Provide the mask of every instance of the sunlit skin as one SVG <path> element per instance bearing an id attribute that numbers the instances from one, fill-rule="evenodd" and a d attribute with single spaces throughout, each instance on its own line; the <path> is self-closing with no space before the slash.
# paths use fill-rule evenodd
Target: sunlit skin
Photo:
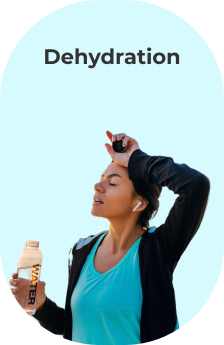
<path id="1" fill-rule="evenodd" d="M 109 231 L 97 249 L 94 260 L 95 267 L 101 274 L 106 272 L 117 264 L 131 247 L 145 231 L 137 222 L 140 214 L 149 202 L 135 193 L 134 187 L 132 182 L 129 178 L 128 169 L 128 163 L 131 155 L 139 146 L 136 140 L 123 133 L 113 135 L 108 130 L 106 133 L 111 142 L 122 139 L 125 144 L 125 153 L 116 153 L 110 144 L 104 144 L 114 163 L 110 163 L 103 173 L 99 181 L 94 187 L 95 191 L 95 195 L 99 197 L 105 204 L 92 205 L 91 215 L 99 217 L 104 217 L 110 221 Z M 17 273 L 13 273 L 10 282 L 12 293 L 19 303 L 23 293 L 23 279 L 18 277 Z M 38 281 L 36 309 L 39 309 L 44 303 L 46 299 L 45 289 L 46 283 Z M 132 211 L 140 199 L 142 203 L 135 212 Z M 119 174 L 120 176 L 107 177 L 112 174 Z"/>
<path id="2" fill-rule="evenodd" d="M 113 160 L 103 172 L 99 182 L 94 185 L 95 195 L 98 196 L 105 204 L 93 205 L 91 212 L 92 216 L 102 217 L 108 219 L 110 223 L 109 232 L 105 237 L 102 243 L 105 249 L 111 254 L 115 254 L 119 252 L 127 251 L 145 231 L 141 225 L 137 224 L 137 220 L 149 202 L 135 193 L 133 184 L 129 177 L 127 166 L 131 154 L 138 146 L 133 147 L 130 145 L 129 150 L 126 151 L 126 160 L 120 155 L 125 155 L 125 153 L 115 153 L 115 156 L 111 145 L 105 144 L 106 147 Z M 115 134 L 115 140 L 120 134 L 120 140 L 123 138 L 129 138 L 124 133 Z M 132 211 L 140 199 L 142 203 L 135 212 Z M 113 141 L 111 132 L 107 131 L 108 138 Z M 121 177 L 115 176 L 109 178 L 107 177 L 112 174 L 117 174 Z M 123 166 L 116 162 L 122 162 Z"/>

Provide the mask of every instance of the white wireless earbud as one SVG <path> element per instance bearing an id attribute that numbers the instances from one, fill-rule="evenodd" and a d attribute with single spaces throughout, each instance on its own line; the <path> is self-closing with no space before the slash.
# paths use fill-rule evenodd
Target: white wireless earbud
<path id="1" fill-rule="evenodd" d="M 140 200 L 133 210 L 134 212 L 142 203 L 142 201 Z"/>

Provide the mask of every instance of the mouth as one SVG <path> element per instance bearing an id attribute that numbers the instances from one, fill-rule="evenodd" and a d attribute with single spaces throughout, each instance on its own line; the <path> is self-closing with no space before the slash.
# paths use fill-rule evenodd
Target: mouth
<path id="1" fill-rule="evenodd" d="M 93 201 L 93 205 L 103 205 L 103 203 L 99 201 Z"/>

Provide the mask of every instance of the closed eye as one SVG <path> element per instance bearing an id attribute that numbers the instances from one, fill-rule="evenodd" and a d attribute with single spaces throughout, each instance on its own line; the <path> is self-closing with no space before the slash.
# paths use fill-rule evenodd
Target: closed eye
<path id="1" fill-rule="evenodd" d="M 110 183 L 109 185 L 115 186 L 115 184 Z M 100 183 L 102 181 L 101 179 Z"/>

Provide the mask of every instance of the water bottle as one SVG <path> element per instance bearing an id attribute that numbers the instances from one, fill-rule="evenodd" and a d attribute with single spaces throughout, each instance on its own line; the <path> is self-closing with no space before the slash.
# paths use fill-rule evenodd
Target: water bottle
<path id="1" fill-rule="evenodd" d="M 29 315 L 34 315 L 36 312 L 36 301 L 37 287 L 37 283 L 40 279 L 40 275 L 42 262 L 43 257 L 41 251 L 37 248 L 39 248 L 39 241 L 26 241 L 25 248 L 20 251 L 18 262 L 17 270 L 18 278 L 20 278 L 20 293 L 17 300 L 21 306 L 25 311 Z"/>

